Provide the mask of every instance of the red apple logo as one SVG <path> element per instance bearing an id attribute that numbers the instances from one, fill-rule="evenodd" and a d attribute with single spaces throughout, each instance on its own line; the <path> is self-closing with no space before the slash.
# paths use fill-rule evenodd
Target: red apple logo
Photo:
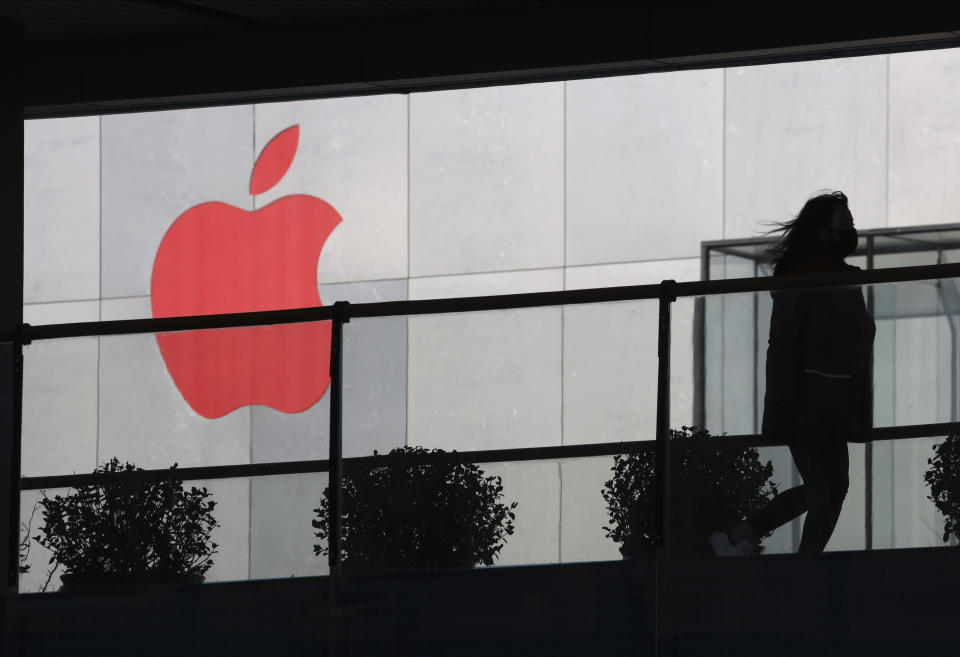
<path id="1" fill-rule="evenodd" d="M 155 317 L 258 311 L 320 306 L 316 267 L 325 240 L 342 219 L 335 209 L 323 200 L 307 195 L 290 195 L 252 212 L 219 202 L 206 202 L 188 209 L 175 220 L 162 239 L 154 261 L 151 286 L 152 312 Z M 330 322 L 309 323 L 157 334 L 156 338 L 169 373 L 187 403 L 199 414 L 208 418 L 218 418 L 243 405 L 260 404 L 291 414 L 306 410 L 323 396 L 329 384 Z M 298 145 L 299 125 L 281 131 L 264 147 L 253 168 L 248 189 L 253 196 L 273 188 L 289 169 Z"/>

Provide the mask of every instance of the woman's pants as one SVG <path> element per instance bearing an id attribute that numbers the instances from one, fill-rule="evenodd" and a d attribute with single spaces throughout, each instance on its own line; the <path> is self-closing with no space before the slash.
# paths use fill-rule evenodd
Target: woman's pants
<path id="1" fill-rule="evenodd" d="M 804 484 L 779 494 L 754 516 L 748 519 L 748 523 L 758 536 L 763 536 L 806 512 L 799 552 L 821 553 L 835 528 L 848 487 L 849 458 L 846 440 L 853 428 L 855 412 L 849 379 L 833 379 L 807 374 L 802 411 L 788 443 L 792 456 Z"/>

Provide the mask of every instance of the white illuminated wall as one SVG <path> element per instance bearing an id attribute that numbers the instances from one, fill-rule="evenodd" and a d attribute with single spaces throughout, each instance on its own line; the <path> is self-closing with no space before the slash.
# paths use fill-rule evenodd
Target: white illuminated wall
<path id="1" fill-rule="evenodd" d="M 844 189 L 859 227 L 960 222 L 960 50 L 943 51 L 475 89 L 32 121 L 25 123 L 25 321 L 35 324 L 150 317 L 150 269 L 163 234 L 182 212 L 204 201 L 221 201 L 251 211 L 292 193 L 324 198 L 344 217 L 323 248 L 317 271 L 321 300 L 363 302 L 554 290 L 699 279 L 701 241 L 758 236 L 764 221 L 789 219 L 818 189 Z M 603 442 L 653 437 L 656 393 L 656 302 L 642 302 L 462 315 L 356 320 L 345 326 L 344 450 L 348 457 L 408 444 L 464 450 Z M 170 379 L 152 335 L 35 342 L 26 352 L 22 474 L 84 473 L 113 456 L 150 468 L 326 458 L 328 398 L 294 416 L 262 406 L 244 406 L 219 419 L 203 419 L 188 406 Z M 311 518 L 327 476 L 305 476 L 210 482 L 218 504 L 220 553 L 209 579 L 237 579 L 325 573 L 325 560 L 313 556 Z M 600 528 L 608 522 L 600 490 L 612 463 L 606 458 L 484 466 L 485 471 L 503 476 L 506 496 L 519 501 L 516 534 L 502 551 L 501 564 L 620 558 Z M 672 425 L 692 423 L 693 303 L 680 301 L 674 308 Z M 271 137 L 292 124 L 300 125 L 300 145 L 289 172 L 272 190 L 252 198 L 247 188 L 254 159 Z M 46 558 L 35 545 L 24 591 L 38 588 Z M 930 512 L 919 488 L 906 503 Z M 916 542 L 906 526 L 891 545 Z M 24 494 L 25 515 L 36 497 Z"/>

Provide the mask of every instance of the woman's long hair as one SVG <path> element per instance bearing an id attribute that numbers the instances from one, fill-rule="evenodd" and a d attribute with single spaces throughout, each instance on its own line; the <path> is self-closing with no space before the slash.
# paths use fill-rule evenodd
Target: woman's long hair
<path id="1" fill-rule="evenodd" d="M 848 200 L 844 193 L 838 191 L 823 193 L 809 199 L 794 220 L 774 224 L 778 226 L 766 234 L 780 233 L 780 237 L 775 244 L 768 249 L 767 254 L 774 271 L 774 275 L 785 272 L 823 249 L 819 242 L 818 230 L 829 226 L 834 211 L 837 206 L 847 206 Z"/>

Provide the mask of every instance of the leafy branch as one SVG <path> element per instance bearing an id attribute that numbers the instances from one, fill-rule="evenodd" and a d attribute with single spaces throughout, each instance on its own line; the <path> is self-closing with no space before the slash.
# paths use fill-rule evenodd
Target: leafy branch
<path id="1" fill-rule="evenodd" d="M 43 508 L 44 524 L 34 539 L 53 553 L 50 562 L 65 567 L 64 577 L 85 582 L 122 579 L 202 581 L 204 573 L 212 566 L 217 544 L 210 540 L 213 529 L 218 526 L 212 514 L 215 504 L 206 488 L 185 488 L 180 480 L 148 482 L 132 480 L 122 475 L 141 469 L 129 463 L 122 464 L 115 458 L 97 468 L 94 472 L 107 475 L 107 481 L 80 487 L 66 496 L 44 497 L 39 503 Z"/>
<path id="2" fill-rule="evenodd" d="M 345 475 L 343 485 L 343 556 L 345 565 L 376 567 L 425 567 L 482 563 L 491 566 L 499 555 L 507 536 L 513 535 L 516 503 L 504 504 L 502 480 L 499 476 L 486 477 L 477 465 L 442 457 L 447 453 L 438 449 L 428 451 L 418 446 L 393 449 L 387 456 L 374 453 L 373 466 L 362 471 Z M 324 541 L 329 541 L 330 490 L 328 486 L 312 523 L 317 537 Z M 316 544 L 313 549 L 316 556 L 329 554 L 329 545 Z"/>
<path id="3" fill-rule="evenodd" d="M 19 543 L 19 573 L 24 574 L 30 571 L 30 564 L 28 563 L 31 544 L 31 536 L 32 526 L 35 515 L 40 504 L 39 499 L 34 505 L 31 511 L 30 517 L 26 523 L 21 522 L 21 537 Z M 41 491 L 44 496 L 46 494 Z"/>
<path id="4" fill-rule="evenodd" d="M 679 430 L 671 430 L 673 514 L 670 527 L 678 549 L 689 551 L 701 546 L 711 531 L 730 527 L 755 512 L 777 493 L 777 486 L 770 478 L 773 473 L 772 463 L 762 464 L 754 448 L 732 448 L 711 440 L 712 436 L 707 430 L 684 426 Z M 657 545 L 656 484 L 654 450 L 640 447 L 627 454 L 614 456 L 613 475 L 600 492 L 607 504 L 610 526 L 602 527 L 608 538 L 622 545 L 621 552 L 628 555 Z"/>
<path id="5" fill-rule="evenodd" d="M 949 543 L 952 535 L 960 539 L 960 434 L 952 434 L 947 437 L 945 441 L 934 446 L 934 456 L 927 460 L 930 467 L 924 474 L 924 479 L 930 490 L 929 498 L 945 518 L 942 540 Z"/>

